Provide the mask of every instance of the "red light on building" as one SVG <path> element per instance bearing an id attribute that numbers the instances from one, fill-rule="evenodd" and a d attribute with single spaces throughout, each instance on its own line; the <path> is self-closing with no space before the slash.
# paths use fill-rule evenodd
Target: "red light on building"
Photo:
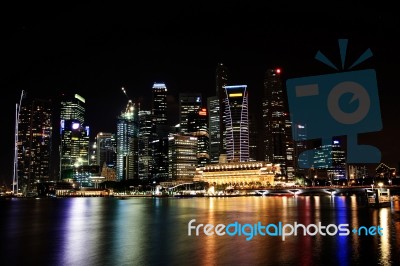
<path id="1" fill-rule="evenodd" d="M 199 111 L 199 115 L 204 116 L 208 115 L 207 114 L 207 112 L 206 108 L 203 108 Z"/>
<path id="2" fill-rule="evenodd" d="M 279 67 L 277 70 L 276 68 L 276 73 L 279 74 L 281 73 L 281 69 Z"/>

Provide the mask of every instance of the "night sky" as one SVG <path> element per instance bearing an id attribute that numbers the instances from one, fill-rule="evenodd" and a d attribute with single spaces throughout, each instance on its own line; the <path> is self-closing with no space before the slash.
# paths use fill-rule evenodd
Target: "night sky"
<path id="1" fill-rule="evenodd" d="M 398 91 L 400 18 L 397 14 L 366 12 L 309 13 L 276 11 L 259 6 L 230 4 L 226 5 L 176 6 L 150 4 L 140 7 L 133 2 L 133 6 L 93 2 L 65 6 L 15 5 L 1 12 L 8 15 L 1 20 L 1 37 L 2 41 L 0 86 L 1 90 L 2 130 L 0 178 L 9 185 L 12 179 L 13 137 L 15 104 L 19 99 L 22 90 L 27 91 L 29 98 L 50 98 L 54 100 L 63 92 L 78 93 L 87 99 L 87 122 L 91 128 L 92 139 L 98 131 L 116 132 L 116 116 L 123 110 L 127 100 L 120 87 L 124 87 L 131 99 L 140 101 L 144 109 L 150 108 L 151 90 L 153 82 L 166 82 L 169 94 L 169 116 L 171 125 L 177 122 L 177 98 L 179 92 L 202 92 L 204 98 L 215 94 L 215 70 L 218 62 L 222 62 L 229 68 L 231 84 L 248 84 L 251 113 L 260 114 L 265 69 L 281 67 L 283 79 L 337 72 L 313 58 L 319 49 L 338 66 L 340 61 L 337 38 L 349 38 L 346 62 L 351 65 L 366 49 L 371 48 L 374 56 L 358 66 L 354 70 L 374 68 L 377 74 L 383 124 L 383 131 L 359 136 L 362 142 L 377 146 L 383 153 L 383 162 L 396 169 L 400 160 L 400 128 L 398 114 Z"/>

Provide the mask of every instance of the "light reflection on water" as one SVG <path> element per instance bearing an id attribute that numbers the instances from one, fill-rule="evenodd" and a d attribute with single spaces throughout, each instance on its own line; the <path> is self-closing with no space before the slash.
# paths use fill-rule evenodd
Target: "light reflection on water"
<path id="1" fill-rule="evenodd" d="M 282 197 L 271 197 L 194 198 L 133 198 L 122 200 L 111 198 L 75 198 L 28 200 L 2 200 L 0 204 L 2 215 L 0 232 L 4 243 L 8 243 L 0 252 L 1 257 L 7 257 L 7 265 L 25 264 L 30 265 L 179 265 L 349 265 L 357 264 L 380 265 L 400 265 L 399 251 L 400 247 L 400 203 L 394 201 L 391 208 L 371 209 L 366 207 L 360 199 L 353 196 L 310 196 Z M 348 236 L 302 236 L 288 236 L 284 242 L 278 237 L 256 235 L 252 240 L 247 241 L 245 236 L 193 236 L 188 236 L 188 222 L 192 219 L 196 219 L 196 223 L 225 224 L 236 222 L 253 224 L 260 221 L 264 224 L 271 223 L 301 223 L 306 225 L 321 222 L 322 225 L 346 223 L 350 224 L 350 229 L 362 226 L 381 226 L 384 230 L 383 236 L 359 236 L 352 233 Z"/>

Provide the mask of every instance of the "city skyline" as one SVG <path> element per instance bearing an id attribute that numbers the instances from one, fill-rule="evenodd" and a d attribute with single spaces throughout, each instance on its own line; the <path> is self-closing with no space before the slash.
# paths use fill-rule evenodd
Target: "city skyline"
<path id="1" fill-rule="evenodd" d="M 229 84 L 247 84 L 250 102 L 248 111 L 253 112 L 262 106 L 257 96 L 262 96 L 264 74 L 268 69 L 279 67 L 285 79 L 333 72 L 314 59 L 315 53 L 321 49 L 334 63 L 339 61 L 337 38 L 349 38 L 348 63 L 370 47 L 374 55 L 371 59 L 361 65 L 359 69 L 374 68 L 377 73 L 383 123 L 383 131 L 360 137 L 363 142 L 379 147 L 383 154 L 382 162 L 397 168 L 400 157 L 398 134 L 400 130 L 395 115 L 396 97 L 391 97 L 395 88 L 396 65 L 398 56 L 395 49 L 398 42 L 389 34 L 389 30 L 394 30 L 398 20 L 375 14 L 358 15 L 352 20 L 347 17 L 342 21 L 335 20 L 327 24 L 326 20 L 312 28 L 312 19 L 307 19 L 295 27 L 284 20 L 290 13 L 279 19 L 279 14 L 268 16 L 254 10 L 246 14 L 247 22 L 227 21 L 233 11 L 221 14 L 219 10 L 209 11 L 207 21 L 203 24 L 197 20 L 203 16 L 200 11 L 192 10 L 191 14 L 180 14 L 176 11 L 168 18 L 157 8 L 154 12 L 160 17 L 151 23 L 140 25 L 129 24 L 126 18 L 113 16 L 116 20 L 108 25 L 109 19 L 103 20 L 96 16 L 96 23 L 83 16 L 84 11 L 75 9 L 62 12 L 60 18 L 47 18 L 56 25 L 50 25 L 46 19 L 27 26 L 26 30 L 16 30 L 8 38 L 6 43 L 11 51 L 1 64 L 9 64 L 0 86 L 13 93 L 2 98 L 3 118 L 5 128 L 4 153 L 1 178 L 9 184 L 11 180 L 14 118 L 15 105 L 22 89 L 26 91 L 29 98 L 55 98 L 63 91 L 82 95 L 87 101 L 87 123 L 92 129 L 91 139 L 99 132 L 116 132 L 116 120 L 126 102 L 126 96 L 120 91 L 123 86 L 133 101 L 143 100 L 143 110 L 150 110 L 151 88 L 154 82 L 164 82 L 168 88 L 168 106 L 170 114 L 178 113 L 178 93 L 200 92 L 205 106 L 207 97 L 215 96 L 215 69 L 218 63 L 223 62 L 230 71 Z M 78 14 L 77 19 L 69 25 L 61 20 L 72 14 Z M 184 20 L 192 25 L 193 30 L 187 33 L 181 24 Z M 104 6 L 99 5 L 100 14 L 107 14 Z M 165 39 L 165 46 L 154 44 Z M 23 39 L 32 46 L 20 44 Z M 59 31 L 52 32 L 53 27 L 60 27 Z M 79 39 L 82 45 L 72 44 Z M 64 45 L 57 42 L 68 40 Z M 327 30 L 321 33 L 318 29 Z"/>

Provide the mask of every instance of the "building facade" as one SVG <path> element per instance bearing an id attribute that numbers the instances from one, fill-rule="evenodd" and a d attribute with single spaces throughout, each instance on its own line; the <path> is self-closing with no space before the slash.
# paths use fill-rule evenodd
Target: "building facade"
<path id="1" fill-rule="evenodd" d="M 207 108 L 201 108 L 197 112 L 189 114 L 188 121 L 188 132 L 193 136 L 197 137 L 197 166 L 200 167 L 210 163 L 209 147 L 210 147 L 209 141 L 208 122 Z"/>
<path id="2" fill-rule="evenodd" d="M 222 63 L 218 63 L 216 70 L 216 96 L 218 97 L 219 103 L 219 133 L 218 133 L 220 138 L 219 143 L 219 154 L 226 154 L 226 139 L 225 116 L 225 112 L 226 96 L 225 89 L 224 87 L 228 85 L 228 81 L 229 75 L 227 67 Z"/>
<path id="3" fill-rule="evenodd" d="M 120 180 L 134 179 L 138 177 L 138 110 L 134 103 L 130 99 L 125 109 L 117 119 L 117 164 L 116 168 L 117 176 L 117 180 L 122 181 Z"/>
<path id="4" fill-rule="evenodd" d="M 202 98 L 201 93 L 179 93 L 179 115 L 180 133 L 183 135 L 189 133 L 188 126 L 188 119 L 190 115 L 194 113 L 198 113 L 198 112 L 202 105 Z"/>
<path id="5" fill-rule="evenodd" d="M 152 131 L 151 146 L 153 162 L 152 163 L 153 166 L 151 175 L 152 179 L 159 181 L 167 180 L 169 175 L 168 170 L 168 140 L 169 126 L 167 122 L 167 88 L 165 83 L 154 83 L 152 89 L 152 123 L 153 128 Z"/>
<path id="6" fill-rule="evenodd" d="M 227 163 L 211 164 L 197 169 L 194 181 L 198 181 L 207 182 L 210 186 L 223 185 L 227 187 L 252 188 L 266 187 L 274 185 L 274 180 L 275 176 L 280 174 L 280 167 L 271 163 L 267 163 L 263 161 L 257 161 L 255 162 L 239 162 Z"/>
<path id="7" fill-rule="evenodd" d="M 281 76 L 281 69 L 267 69 L 264 82 L 263 116 L 265 132 L 264 135 L 265 160 L 273 163 L 280 164 L 284 176 L 292 177 L 294 169 L 293 142 L 291 132 L 291 126 L 290 117 L 288 109 L 287 98 L 284 89 Z"/>
<path id="8" fill-rule="evenodd" d="M 50 166 L 52 150 L 52 103 L 48 100 L 32 99 L 34 100 L 28 100 L 21 106 L 19 118 L 18 135 L 18 185 L 23 194 L 33 191 L 35 188 L 35 183 L 48 181 L 51 179 L 50 174 Z"/>
<path id="9" fill-rule="evenodd" d="M 226 131 L 226 153 L 228 162 L 245 162 L 249 160 L 249 134 L 248 111 L 248 98 L 247 85 L 236 85 L 234 86 L 224 86 L 225 91 L 224 127 Z"/>
<path id="10" fill-rule="evenodd" d="M 153 162 L 151 146 L 152 136 L 152 126 L 151 111 L 139 110 L 139 124 L 138 147 L 138 155 L 139 179 L 147 179 L 151 177 L 153 166 Z"/>
<path id="11" fill-rule="evenodd" d="M 183 180 L 192 181 L 194 177 L 197 165 L 197 148 L 197 138 L 192 136 L 171 135 L 168 140 L 169 140 L 168 145 L 169 157 L 168 155 L 169 163 L 169 180 Z"/>
<path id="12" fill-rule="evenodd" d="M 219 159 L 220 149 L 220 109 L 219 99 L 216 95 L 212 97 L 208 97 L 207 100 L 208 117 L 209 133 L 210 139 L 209 137 L 210 146 L 209 144 L 210 163 L 218 163 Z"/>
<path id="13" fill-rule="evenodd" d="M 75 169 L 80 166 L 89 164 L 89 140 L 90 130 L 89 126 L 85 125 L 85 99 L 78 94 L 64 94 L 61 98 L 60 123 L 60 134 L 61 138 L 60 151 L 60 179 L 67 179 L 74 178 Z"/>

